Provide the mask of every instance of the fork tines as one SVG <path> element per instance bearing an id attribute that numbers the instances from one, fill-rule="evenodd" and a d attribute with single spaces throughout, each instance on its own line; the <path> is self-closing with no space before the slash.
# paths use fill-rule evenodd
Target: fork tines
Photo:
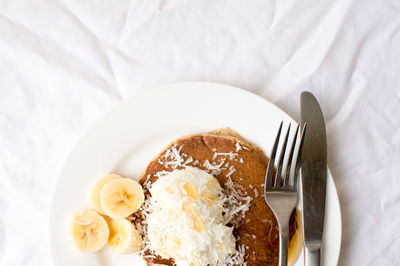
<path id="1" fill-rule="evenodd" d="M 276 190 L 297 190 L 298 174 L 300 166 L 301 154 L 305 134 L 306 126 L 305 124 L 300 135 L 299 134 L 299 125 L 297 125 L 296 131 L 292 141 L 289 154 L 287 160 L 286 167 L 284 167 L 284 161 L 286 153 L 286 149 L 290 133 L 291 124 L 289 124 L 286 133 L 283 143 L 281 146 L 281 148 L 276 171 L 274 165 L 280 140 L 283 125 L 283 121 L 282 121 L 279 128 L 272 150 L 269 163 L 268 164 L 266 176 L 266 188 L 272 188 Z M 292 163 L 295 156 L 296 162 L 292 170 Z M 296 144 L 299 137 L 300 139 L 297 149 L 296 148 Z M 294 182 L 290 183 L 290 177 L 293 176 L 293 181 Z M 285 173 L 282 173 L 282 169 L 286 169 Z"/>

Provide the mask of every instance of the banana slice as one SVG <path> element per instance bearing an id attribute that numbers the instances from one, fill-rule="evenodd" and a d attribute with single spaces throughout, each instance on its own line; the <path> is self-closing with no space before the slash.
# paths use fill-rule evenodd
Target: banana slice
<path id="1" fill-rule="evenodd" d="M 104 247 L 108 240 L 109 236 L 109 229 L 107 223 L 103 217 L 93 210 L 89 209 L 85 209 L 78 213 L 74 216 L 70 227 L 73 240 L 76 246 L 79 251 L 90 252 L 94 252 L 99 250 Z"/>
<path id="2" fill-rule="evenodd" d="M 128 178 L 117 178 L 106 183 L 101 190 L 100 195 L 100 200 L 101 206 L 106 214 L 112 218 L 117 219 L 121 219 L 126 217 L 137 211 L 140 207 L 144 201 L 144 195 L 143 190 L 140 184 L 136 181 L 132 179 Z"/>
<path id="3" fill-rule="evenodd" d="M 91 194 L 90 199 L 92 207 L 97 211 L 102 214 L 105 214 L 103 209 L 102 209 L 100 201 L 100 192 L 104 185 L 105 184 L 109 181 L 119 178 L 121 178 L 122 177 L 116 174 L 111 174 L 105 176 L 98 181 L 93 188 Z"/>
<path id="4" fill-rule="evenodd" d="M 125 254 L 130 253 L 137 252 L 141 249 L 142 245 L 142 241 L 141 237 L 139 233 L 131 222 L 126 219 L 109 219 L 108 223 L 110 234 L 108 241 L 108 245 L 111 251 L 116 253 Z"/>

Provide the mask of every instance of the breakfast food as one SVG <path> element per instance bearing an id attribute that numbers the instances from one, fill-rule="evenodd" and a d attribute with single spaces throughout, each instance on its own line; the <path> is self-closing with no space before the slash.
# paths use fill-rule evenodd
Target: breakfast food
<path id="1" fill-rule="evenodd" d="M 217 242 L 222 243 L 220 255 L 205 253 L 210 265 L 215 265 L 215 258 L 218 258 L 218 265 L 277 265 L 279 244 L 277 223 L 273 214 L 263 197 L 263 186 L 268 159 L 259 148 L 245 140 L 232 130 L 223 129 L 216 131 L 180 138 L 169 145 L 155 158 L 151 161 L 141 176 L 140 181 L 144 188 L 146 199 L 142 207 L 134 217 L 134 222 L 143 236 L 143 246 L 142 255 L 149 265 L 159 264 L 172 265 L 190 265 L 190 261 L 185 254 L 189 250 L 193 251 L 191 241 L 186 239 L 186 234 L 169 233 L 162 230 L 156 230 L 157 226 L 174 229 L 178 217 L 186 217 L 189 229 L 178 226 L 182 230 L 206 242 L 213 251 Z M 198 178 L 192 178 L 187 174 L 189 180 L 177 182 L 181 177 L 174 176 L 170 196 L 168 191 L 158 194 L 158 187 L 169 187 L 165 185 L 158 185 L 158 180 L 163 183 L 164 178 L 168 179 L 175 175 L 177 170 L 183 169 L 199 169 L 212 175 L 222 189 L 218 197 L 213 196 L 212 189 L 205 189 L 195 183 Z M 157 203 L 167 209 L 172 209 L 171 214 L 166 213 L 163 222 L 168 224 L 158 225 L 152 221 L 154 208 L 160 208 Z M 299 234 L 297 228 L 295 211 L 290 220 L 290 238 L 292 247 L 298 244 Z M 226 238 L 210 237 L 209 226 L 220 226 Z M 174 190 L 186 193 L 185 197 L 178 200 L 179 204 L 171 206 L 170 201 L 163 203 L 165 197 L 182 196 Z M 210 223 L 210 216 L 201 212 L 203 208 L 210 212 L 220 213 L 221 217 L 215 214 L 216 224 Z M 197 208 L 187 208 L 187 201 L 199 201 Z M 202 195 L 209 190 L 211 198 L 209 208 L 199 206 L 207 206 L 207 196 Z M 232 250 L 232 243 L 230 239 L 230 231 L 226 228 L 230 228 L 235 241 L 235 250 Z M 290 254 L 292 260 L 297 258 L 299 249 L 297 245 L 296 250 Z M 164 237 L 164 247 L 157 242 Z M 195 254 L 201 257 L 201 250 Z M 207 265 L 200 263 L 193 263 L 193 265 Z M 177 255 L 177 250 L 184 250 Z M 194 243 L 201 246 L 203 243 Z M 214 187 L 218 192 L 218 186 Z"/>
<path id="2" fill-rule="evenodd" d="M 125 254 L 130 253 L 138 252 L 141 248 L 142 244 L 142 240 L 140 235 L 133 224 L 129 220 L 125 219 L 107 219 L 108 224 L 110 233 L 108 240 L 108 245 L 111 251 L 115 253 Z"/>
<path id="3" fill-rule="evenodd" d="M 122 177 L 116 174 L 109 174 L 100 179 L 94 186 L 91 193 L 90 199 L 93 210 L 94 209 L 98 212 L 102 214 L 105 214 L 100 202 L 100 193 L 105 183 L 114 179 L 120 178 Z"/>
<path id="4" fill-rule="evenodd" d="M 109 235 L 109 229 L 107 223 L 103 217 L 93 210 L 89 209 L 85 209 L 80 212 L 74 215 L 73 219 L 71 223 L 71 232 L 74 243 L 78 250 L 88 252 L 94 252 L 99 250 L 106 245 Z"/>
<path id="5" fill-rule="evenodd" d="M 136 181 L 132 179 L 128 178 L 118 178 L 106 182 L 100 192 L 100 200 L 101 206 L 105 214 L 112 218 L 117 219 L 121 219 L 126 217 L 137 211 L 142 204 L 144 200 L 144 196 L 142 188 L 140 184 Z"/>
<path id="6" fill-rule="evenodd" d="M 208 265 L 213 266 L 232 265 L 278 265 L 279 237 L 276 219 L 263 197 L 264 181 L 268 159 L 261 149 L 242 138 L 239 134 L 229 129 L 221 129 L 207 133 L 192 135 L 178 139 L 170 144 L 151 161 L 137 181 L 114 174 L 108 175 L 99 180 L 93 188 L 90 200 L 94 209 L 86 209 L 75 216 L 71 224 L 73 239 L 79 251 L 95 252 L 107 244 L 112 252 L 121 254 L 138 252 L 149 265 L 162 265 L 193 266 Z M 290 239 L 289 258 L 289 265 L 293 264 L 301 250 L 301 234 L 297 229 L 300 223 L 299 217 L 294 210 L 290 220 L 289 235 Z"/>
<path id="7" fill-rule="evenodd" d="M 211 175 L 197 168 L 188 167 L 181 170 L 175 170 L 156 181 L 150 189 L 152 210 L 147 217 L 147 226 L 150 248 L 164 258 L 173 258 L 177 265 L 214 265 L 226 259 L 235 252 L 235 239 L 232 232 L 233 228 L 225 225 L 223 221 L 224 197 L 221 197 L 222 189 L 217 180 Z"/>
<path id="8" fill-rule="evenodd" d="M 101 249 L 108 243 L 108 246 L 112 252 L 121 254 L 138 252 L 142 246 L 142 240 L 139 233 L 131 222 L 125 218 L 138 210 L 144 201 L 144 194 L 141 186 L 137 181 L 114 174 L 110 174 L 100 179 L 92 189 L 90 200 L 94 209 L 85 209 L 75 215 L 71 222 L 71 233 L 73 241 L 79 251 L 88 252 L 95 252 Z"/>

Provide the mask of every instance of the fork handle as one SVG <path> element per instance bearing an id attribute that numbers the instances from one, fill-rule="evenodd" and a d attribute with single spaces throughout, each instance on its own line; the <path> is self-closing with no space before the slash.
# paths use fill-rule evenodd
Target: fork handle
<path id="1" fill-rule="evenodd" d="M 279 265 L 282 266 L 287 266 L 288 264 L 288 250 L 289 232 L 289 228 L 288 224 L 282 225 L 279 222 L 279 228 L 280 232 L 279 237 Z"/>
<path id="2" fill-rule="evenodd" d="M 319 245 L 311 245 L 307 247 L 305 247 L 305 266 L 320 266 L 321 264 L 320 258 L 321 250 L 321 246 Z"/>

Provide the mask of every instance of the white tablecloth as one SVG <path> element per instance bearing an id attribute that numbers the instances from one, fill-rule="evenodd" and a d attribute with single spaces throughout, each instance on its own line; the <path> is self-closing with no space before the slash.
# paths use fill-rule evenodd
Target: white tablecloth
<path id="1" fill-rule="evenodd" d="M 0 0 L 0 256 L 0 265 L 51 265 L 48 238 L 48 217 L 53 188 L 64 160 L 83 132 L 108 109 L 122 100 L 155 85 L 184 81 L 212 81 L 241 87 L 261 95 L 298 119 L 299 115 L 299 93 L 303 90 L 311 90 L 319 99 L 327 121 L 329 153 L 329 165 L 338 189 L 343 218 L 343 236 L 340 265 L 400 265 L 400 0 L 346 0 L 329 1 L 307 0 L 238 1 L 230 0 L 206 0 L 200 1 L 178 0 L 143 1 L 43 0 Z"/>

